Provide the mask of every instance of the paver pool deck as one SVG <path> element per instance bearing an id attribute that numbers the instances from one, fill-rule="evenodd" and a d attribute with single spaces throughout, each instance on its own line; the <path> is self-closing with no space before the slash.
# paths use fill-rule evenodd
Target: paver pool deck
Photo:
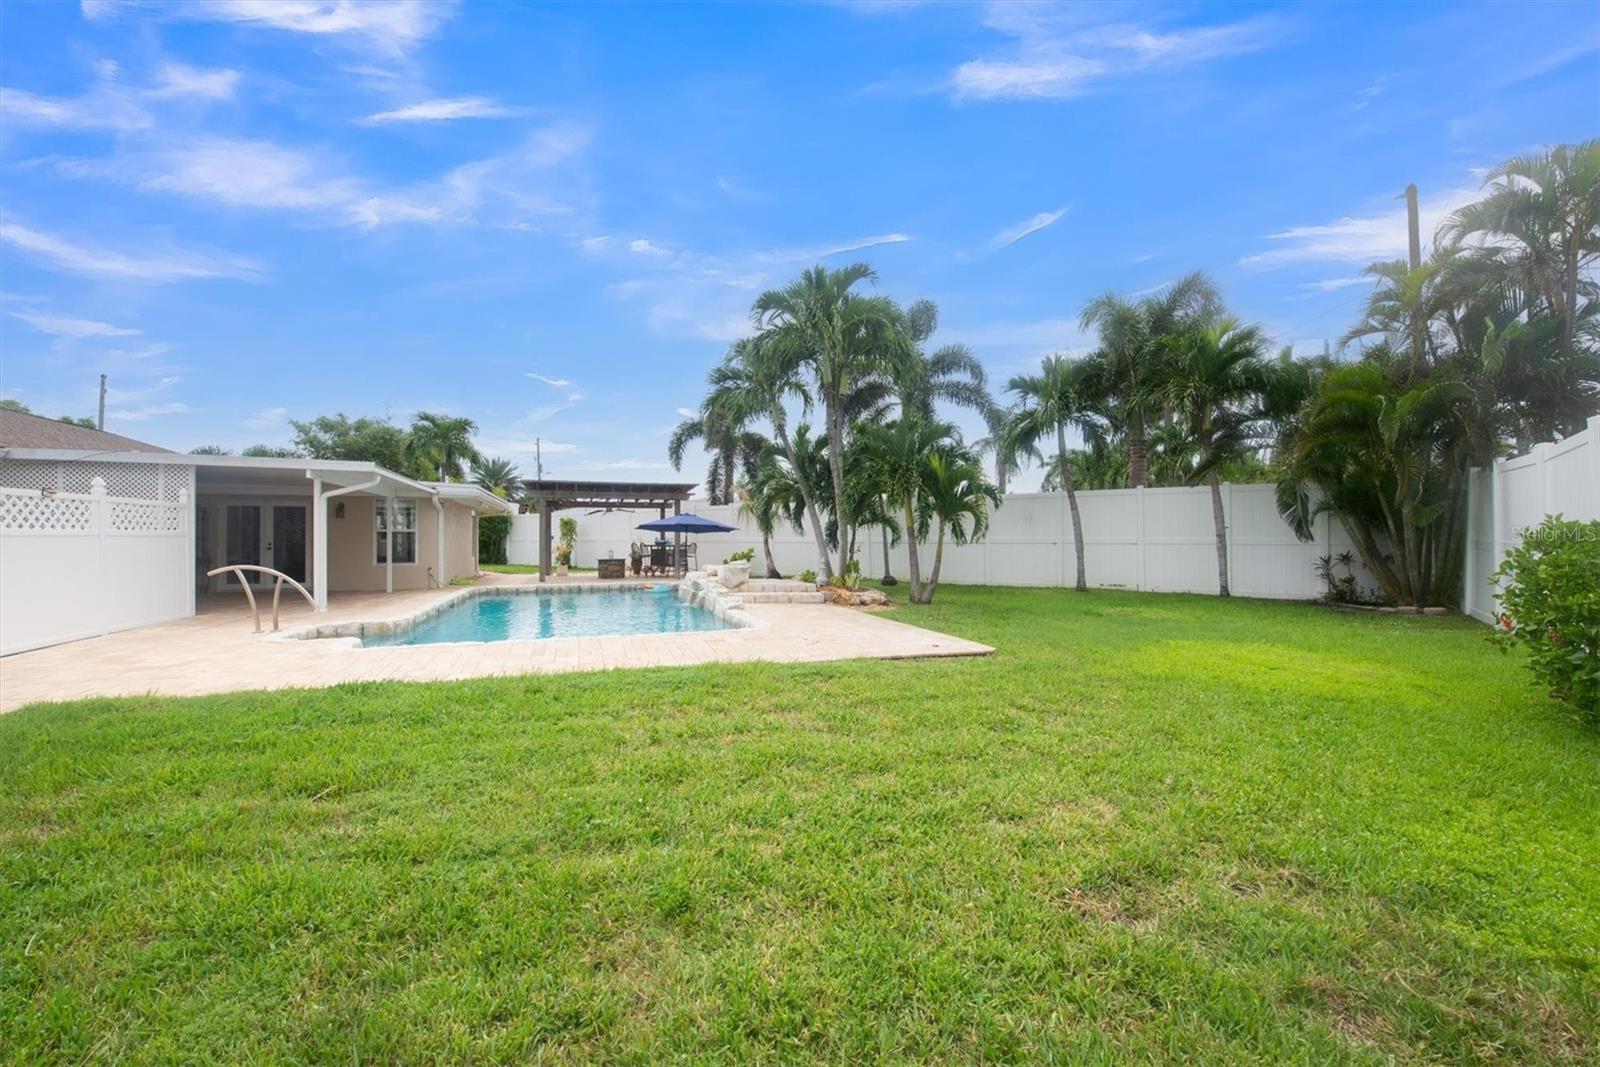
<path id="1" fill-rule="evenodd" d="M 0 713 L 36 702 L 148 694 L 182 696 L 244 690 L 316 687 L 356 681 L 431 681 L 493 676 L 754 661 L 813 662 L 862 658 L 888 659 L 985 655 L 993 648 L 849 608 L 808 604 L 757 604 L 744 607 L 755 626 L 705 632 L 360 648 L 338 640 L 286 640 L 254 632 L 243 594 L 233 592 L 199 598 L 196 616 L 0 658 Z M 284 602 L 282 625 L 285 631 L 310 624 L 401 619 L 461 590 L 333 595 L 327 613 L 314 616 L 306 604 Z M 534 582 L 531 575 L 489 575 L 479 585 L 525 585 Z M 263 603 L 263 626 L 270 628 L 269 612 Z"/>

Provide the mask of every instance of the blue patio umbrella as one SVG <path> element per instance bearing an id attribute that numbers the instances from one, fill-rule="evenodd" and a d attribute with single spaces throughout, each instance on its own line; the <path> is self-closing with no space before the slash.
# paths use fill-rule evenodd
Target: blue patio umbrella
<path id="1" fill-rule="evenodd" d="M 639 524 L 638 529 L 667 533 L 703 533 L 736 532 L 738 527 L 689 513 L 684 513 Z"/>
<path id="2" fill-rule="evenodd" d="M 690 513 L 683 513 L 668 517 L 639 524 L 636 528 L 667 534 L 679 535 L 693 533 L 711 533 L 734 532 L 739 528 L 727 524 Z M 673 555 L 677 561 L 674 570 L 681 574 L 683 561 L 679 549 L 674 548 Z"/>

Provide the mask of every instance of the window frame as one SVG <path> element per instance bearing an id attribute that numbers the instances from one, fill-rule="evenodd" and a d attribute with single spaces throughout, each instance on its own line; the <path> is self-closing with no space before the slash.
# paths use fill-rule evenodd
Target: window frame
<path id="1" fill-rule="evenodd" d="M 395 559 L 392 565 L 396 567 L 416 566 L 420 557 L 419 526 L 420 510 L 414 498 L 394 498 L 392 502 L 394 506 L 397 520 L 409 511 L 409 527 L 397 521 L 393 530 L 386 530 L 386 507 L 391 501 L 387 498 L 375 498 L 373 539 L 374 565 L 380 567 L 390 566 L 381 555 L 392 547 L 393 534 L 411 534 L 411 560 Z"/>

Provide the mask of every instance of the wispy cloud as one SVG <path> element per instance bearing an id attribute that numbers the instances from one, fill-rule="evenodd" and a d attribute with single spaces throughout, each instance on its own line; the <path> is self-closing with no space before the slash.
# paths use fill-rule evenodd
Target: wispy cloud
<path id="1" fill-rule="evenodd" d="M 1346 216 L 1325 223 L 1293 226 L 1264 236 L 1276 245 L 1265 251 L 1243 257 L 1239 262 L 1243 268 L 1270 269 L 1303 262 L 1365 263 L 1405 257 L 1408 249 L 1406 208 L 1402 201 L 1395 206 L 1364 215 Z M 1480 198 L 1482 194 L 1478 188 L 1462 185 L 1422 197 L 1419 204 L 1420 227 L 1425 244 L 1445 218 L 1462 206 Z"/>
<path id="2" fill-rule="evenodd" d="M 572 469 L 581 471 L 658 470 L 673 470 L 670 464 L 664 461 L 624 458 L 626 459 L 581 461 L 570 465 Z"/>
<path id="3" fill-rule="evenodd" d="M 1305 290 L 1323 292 L 1329 292 L 1373 282 L 1371 277 L 1359 275 L 1358 276 L 1340 277 L 1304 283 L 1300 287 Z"/>
<path id="4" fill-rule="evenodd" d="M 629 251 L 636 254 L 655 256 L 666 256 L 671 254 L 670 250 L 647 239 L 641 238 L 631 241 L 627 246 Z"/>
<path id="5" fill-rule="evenodd" d="M 698 412 L 690 408 L 681 406 L 675 409 L 676 414 L 685 419 L 693 419 L 698 417 Z"/>
<path id="6" fill-rule="evenodd" d="M 523 113 L 522 109 L 508 107 L 489 97 L 471 96 L 423 100 L 404 106 L 375 113 L 362 120 L 368 124 L 430 123 L 460 120 L 512 117 Z"/>
<path id="7" fill-rule="evenodd" d="M 529 228 L 528 217 L 564 214 L 571 209 L 546 190 L 555 182 L 554 169 L 579 157 L 590 139 L 587 128 L 556 122 L 533 133 L 512 151 L 456 166 L 435 180 L 402 187 L 384 186 L 353 173 L 343 160 L 324 150 L 304 150 L 267 141 L 216 137 L 194 137 L 102 158 L 50 158 L 34 161 L 68 178 L 105 180 L 135 184 L 139 189 L 232 207 L 295 212 L 321 224 L 370 229 L 404 223 L 463 224 Z"/>
<path id="8" fill-rule="evenodd" d="M 567 394 L 565 398 L 557 402 L 542 405 L 531 410 L 524 420 L 528 423 L 536 423 L 546 421 L 560 413 L 571 409 L 583 400 L 583 393 L 574 391 Z"/>
<path id="9" fill-rule="evenodd" d="M 107 421 L 142 422 L 157 418 L 192 413 L 195 409 L 180 400 L 166 403 L 107 411 Z"/>
<path id="10" fill-rule="evenodd" d="M 572 383 L 570 379 L 552 377 L 536 372 L 526 372 L 527 377 L 554 388 L 565 388 L 570 387 Z"/>
<path id="11" fill-rule="evenodd" d="M 911 235 L 893 232 L 844 241 L 837 244 L 783 248 L 753 253 L 749 257 L 752 262 L 762 264 L 779 264 L 824 259 L 832 256 L 879 246 L 909 242 L 915 239 Z"/>
<path id="12" fill-rule="evenodd" d="M 275 427 L 283 423 L 287 415 L 287 409 L 281 405 L 266 408 L 243 420 L 243 426 L 254 429 L 265 429 Z"/>
<path id="13" fill-rule="evenodd" d="M 989 246 L 991 250 L 997 250 L 1014 244 L 1029 236 L 1053 225 L 1061 219 L 1069 209 L 1066 205 L 1053 212 L 1041 212 L 1017 224 L 1002 230 L 991 239 Z"/>
<path id="14" fill-rule="evenodd" d="M 1173 68 L 1256 51 L 1273 44 L 1283 33 L 1279 21 L 1263 16 L 1225 24 L 1163 28 L 1152 22 L 1132 23 L 1086 11 L 1081 5 L 993 3 L 987 8 L 986 26 L 1014 38 L 1010 48 L 1001 53 L 975 58 L 958 65 L 948 81 L 948 90 L 957 100 L 1030 99 L 1066 99 L 1079 96 L 1106 79 L 1164 68 Z"/>
<path id="15" fill-rule="evenodd" d="M 253 261 L 240 257 L 225 257 L 172 248 L 125 252 L 80 243 L 10 221 L 0 221 L 0 240 L 62 271 L 85 276 L 132 280 L 155 284 L 197 279 L 224 278 L 253 281 L 262 277 L 263 269 Z"/>
<path id="16" fill-rule="evenodd" d="M 397 57 L 408 53 L 456 13 L 455 0 L 253 0 L 192 0 L 186 4 L 146 3 L 139 0 L 82 0 L 81 9 L 85 19 L 100 20 L 127 16 L 140 12 L 162 17 L 230 23 L 343 40 Z"/>
<path id="17" fill-rule="evenodd" d="M 39 331 L 56 337 L 71 340 L 135 336 L 142 332 L 137 329 L 121 327 L 96 320 L 23 311 L 12 311 L 11 316 Z"/>
<path id="18" fill-rule="evenodd" d="M 148 103 L 182 98 L 212 100 L 232 98 L 239 78 L 238 72 L 230 69 L 201 69 L 170 61 L 159 68 L 155 82 L 144 86 L 131 86 L 121 83 L 119 64 L 108 60 L 96 65 L 95 82 L 80 95 L 67 97 L 48 96 L 13 87 L 0 87 L 0 120 L 15 126 L 40 127 L 131 133 L 150 129 L 156 122 Z"/>

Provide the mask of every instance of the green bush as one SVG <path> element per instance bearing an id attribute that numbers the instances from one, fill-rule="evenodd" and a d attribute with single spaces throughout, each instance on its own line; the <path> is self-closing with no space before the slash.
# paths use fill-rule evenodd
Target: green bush
<path id="1" fill-rule="evenodd" d="M 810 568 L 801 572 L 798 576 L 798 580 L 807 583 L 814 583 L 816 580 L 816 572 Z"/>
<path id="2" fill-rule="evenodd" d="M 479 538 L 478 555 L 480 564 L 507 564 L 507 544 L 512 523 L 511 516 L 497 514 L 479 516 Z"/>
<path id="3" fill-rule="evenodd" d="M 1600 723 L 1600 520 L 1588 522 L 1566 521 L 1556 514 L 1523 535 L 1492 579 L 1500 588 L 1501 615 L 1497 629 L 1498 639 L 1506 645 L 1522 645 L 1528 652 L 1533 672 L 1555 697 L 1574 705 L 1587 720 Z"/>
<path id="4" fill-rule="evenodd" d="M 754 547 L 732 553 L 723 560 L 724 564 L 740 562 L 748 562 L 753 561 L 755 553 Z"/>

